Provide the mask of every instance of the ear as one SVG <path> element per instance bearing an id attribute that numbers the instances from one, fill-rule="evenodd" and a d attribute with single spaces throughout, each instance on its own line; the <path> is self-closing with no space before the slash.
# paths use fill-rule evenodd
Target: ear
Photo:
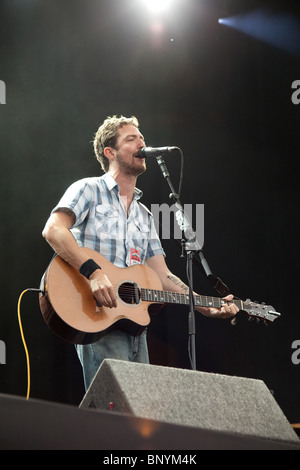
<path id="1" fill-rule="evenodd" d="M 114 153 L 114 149 L 111 147 L 106 147 L 104 150 L 104 154 L 110 161 L 113 157 L 114 159 L 115 154 Z"/>

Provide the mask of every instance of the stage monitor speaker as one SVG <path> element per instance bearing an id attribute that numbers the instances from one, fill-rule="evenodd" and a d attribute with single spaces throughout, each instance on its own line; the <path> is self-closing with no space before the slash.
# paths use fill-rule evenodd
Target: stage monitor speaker
<path id="1" fill-rule="evenodd" d="M 79 406 L 81 408 L 91 408 L 103 410 L 110 409 L 138 417 L 210 430 L 214 430 L 248 436 L 286 441 L 299 441 L 296 434 L 272 395 L 262 380 L 215 374 L 154 365 L 133 363 L 110 359 L 106 359 L 102 364 Z"/>

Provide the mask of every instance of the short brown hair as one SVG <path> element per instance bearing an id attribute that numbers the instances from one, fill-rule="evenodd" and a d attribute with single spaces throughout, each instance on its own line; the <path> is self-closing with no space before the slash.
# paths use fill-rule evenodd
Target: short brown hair
<path id="1" fill-rule="evenodd" d="M 116 148 L 116 144 L 118 135 L 118 130 L 125 125 L 133 125 L 138 128 L 139 127 L 139 123 L 136 117 L 132 116 L 129 118 L 122 116 L 119 117 L 115 115 L 113 116 L 108 116 L 104 121 L 95 134 L 93 143 L 94 149 L 95 154 L 97 159 L 100 163 L 105 173 L 109 170 L 109 161 L 104 153 L 104 148 L 109 147 Z"/>

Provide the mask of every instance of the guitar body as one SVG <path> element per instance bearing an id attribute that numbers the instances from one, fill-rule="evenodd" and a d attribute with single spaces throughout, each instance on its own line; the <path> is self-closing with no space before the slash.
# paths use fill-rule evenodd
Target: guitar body
<path id="1" fill-rule="evenodd" d="M 52 331 L 64 340 L 76 344 L 90 344 L 96 341 L 113 328 L 121 329 L 134 336 L 140 335 L 150 322 L 150 314 L 157 313 L 165 303 L 189 305 L 189 297 L 186 293 L 165 292 L 161 290 L 162 286 L 158 275 L 151 269 L 143 265 L 136 265 L 124 268 L 118 268 L 101 255 L 93 250 L 86 248 L 82 248 L 88 256 L 96 261 L 111 281 L 117 297 L 117 308 L 111 308 L 98 306 L 90 288 L 89 281 L 59 256 L 55 256 L 44 274 L 41 285 L 41 293 L 39 298 L 41 311 L 45 321 Z M 250 300 L 242 301 L 235 298 L 234 303 L 251 318 L 261 319 L 265 322 L 273 322 L 276 318 L 280 317 L 280 313 L 276 312 L 272 306 L 257 303 Z M 194 306 L 221 308 L 226 301 L 220 298 L 194 295 Z"/>
<path id="2" fill-rule="evenodd" d="M 153 304 L 149 301 L 141 301 L 139 294 L 140 288 L 161 289 L 161 281 L 153 270 L 143 265 L 136 265 L 125 268 L 116 267 L 100 254 L 88 248 L 82 248 L 87 254 L 89 258 L 93 258 L 101 267 L 112 283 L 117 296 L 117 308 L 111 308 L 98 306 L 90 288 L 89 281 L 85 278 L 74 268 L 57 255 L 51 262 L 44 275 L 39 299 L 40 307 L 44 320 L 54 333 L 64 340 L 76 344 L 90 344 L 96 341 L 113 328 L 121 329 L 135 336 L 141 333 L 150 322 L 150 313 L 155 313 L 160 310 L 163 304 Z"/>

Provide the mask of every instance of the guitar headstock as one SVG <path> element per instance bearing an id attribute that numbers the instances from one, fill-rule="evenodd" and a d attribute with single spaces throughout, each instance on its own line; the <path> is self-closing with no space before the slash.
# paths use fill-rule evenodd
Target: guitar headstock
<path id="1" fill-rule="evenodd" d="M 272 306 L 263 304 L 264 303 L 260 304 L 256 302 L 252 302 L 249 298 L 247 300 L 243 302 L 243 306 L 242 310 L 246 312 L 249 317 L 257 318 L 265 321 L 266 322 L 272 322 L 281 316 L 281 314 L 277 312 L 276 311 Z"/>

